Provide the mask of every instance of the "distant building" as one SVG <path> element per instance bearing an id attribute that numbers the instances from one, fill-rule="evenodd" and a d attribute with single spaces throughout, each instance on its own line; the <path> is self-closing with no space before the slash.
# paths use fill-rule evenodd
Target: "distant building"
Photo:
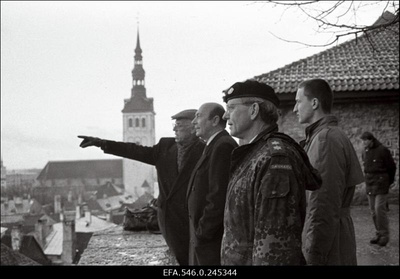
<path id="1" fill-rule="evenodd" d="M 118 159 L 114 159 L 110 160 L 90 160 L 68 161 L 49 161 L 37 177 L 37 183 L 35 186 L 53 187 L 70 186 L 78 187 L 89 186 L 99 186 L 104 184 L 110 182 L 122 187 L 123 184 L 122 179 L 122 160 Z"/>
<path id="2" fill-rule="evenodd" d="M 7 184 L 6 179 L 6 168 L 3 164 L 3 161 L 1 157 L 1 190 L 4 191 L 6 187 Z"/>
<path id="3" fill-rule="evenodd" d="M 124 107 L 122 111 L 123 115 L 123 142 L 131 142 L 146 146 L 151 146 L 155 145 L 155 114 L 153 106 L 153 98 L 146 97 L 145 78 L 145 72 L 143 68 L 142 50 L 140 45 L 139 30 L 137 32 L 137 40 L 134 59 L 134 67 L 132 71 L 132 82 L 131 97 L 124 100 Z M 156 180 L 157 182 L 155 167 L 147 164 L 142 163 L 137 161 L 123 158 L 123 177 L 125 189 L 128 193 L 133 194 L 136 198 L 149 191 L 154 195 L 154 187 Z M 150 188 L 143 188 L 142 186 L 146 181 Z"/>
<path id="4" fill-rule="evenodd" d="M 36 199 L 30 198 L 26 199 L 19 197 L 15 197 L 12 199 L 8 199 L 8 197 L 3 197 L 1 200 L 1 215 L 23 215 L 30 214 L 34 215 L 42 213 L 42 206 Z"/>
<path id="5" fill-rule="evenodd" d="M 8 170 L 6 173 L 6 185 L 7 185 L 6 189 L 9 190 L 13 188 L 16 189 L 21 188 L 21 190 L 26 190 L 30 188 L 35 184 L 36 180 L 37 177 L 40 171 L 40 169 L 20 169 L 16 170 Z"/>

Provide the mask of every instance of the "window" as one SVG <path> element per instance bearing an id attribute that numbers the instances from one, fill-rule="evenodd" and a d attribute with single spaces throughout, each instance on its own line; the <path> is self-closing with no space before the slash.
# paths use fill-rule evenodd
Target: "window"
<path id="1" fill-rule="evenodd" d="M 130 118 L 128 120 L 128 126 L 129 128 L 133 127 L 133 120 L 134 119 Z"/>
<path id="2" fill-rule="evenodd" d="M 136 118 L 135 121 L 135 127 L 140 127 L 139 118 Z"/>
<path id="3" fill-rule="evenodd" d="M 142 127 L 145 128 L 146 126 L 146 119 L 144 118 L 142 118 Z"/>

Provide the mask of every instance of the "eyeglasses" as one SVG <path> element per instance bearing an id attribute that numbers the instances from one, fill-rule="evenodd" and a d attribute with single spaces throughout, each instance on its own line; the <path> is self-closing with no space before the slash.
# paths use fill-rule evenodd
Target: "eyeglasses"
<path id="1" fill-rule="evenodd" d="M 173 130 L 174 129 L 180 129 L 185 128 L 189 126 L 189 124 L 176 123 L 172 123 Z"/>

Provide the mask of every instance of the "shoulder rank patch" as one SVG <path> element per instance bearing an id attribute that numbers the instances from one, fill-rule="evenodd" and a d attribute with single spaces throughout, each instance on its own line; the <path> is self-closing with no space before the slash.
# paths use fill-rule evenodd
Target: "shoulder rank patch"
<path id="1" fill-rule="evenodd" d="M 281 140 L 276 138 L 271 138 L 267 140 L 267 143 L 272 156 L 275 155 L 282 155 L 286 154 L 286 151 L 284 146 Z"/>
<path id="2" fill-rule="evenodd" d="M 274 164 L 270 166 L 270 169 L 277 169 L 288 170 L 292 170 L 292 166 L 289 164 Z"/>

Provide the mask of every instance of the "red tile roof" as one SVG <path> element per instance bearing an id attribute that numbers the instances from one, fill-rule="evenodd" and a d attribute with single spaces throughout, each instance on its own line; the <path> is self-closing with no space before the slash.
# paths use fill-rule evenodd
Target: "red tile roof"
<path id="1" fill-rule="evenodd" d="M 274 88 L 278 94 L 293 93 L 297 92 L 297 85 L 304 80 L 314 78 L 323 78 L 327 80 L 332 87 L 333 91 L 339 92 L 354 91 L 373 91 L 399 89 L 399 25 L 398 23 L 391 27 L 383 30 L 369 31 L 368 36 L 364 34 L 357 39 L 353 39 L 319 53 L 292 63 L 267 73 L 255 77 L 253 79 L 266 83 Z M 374 23 L 376 24 L 386 20 L 392 21 L 395 16 L 388 11 Z M 372 48 L 370 41 L 375 46 Z"/>

